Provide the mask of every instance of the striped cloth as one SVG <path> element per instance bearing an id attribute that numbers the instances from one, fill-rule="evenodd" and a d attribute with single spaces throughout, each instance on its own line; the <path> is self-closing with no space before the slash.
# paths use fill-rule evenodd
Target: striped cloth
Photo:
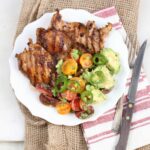
<path id="1" fill-rule="evenodd" d="M 134 111 L 130 132 L 127 149 L 132 150 L 150 143 L 150 138 L 149 134 L 150 128 L 150 85 L 147 80 L 146 76 L 143 70 L 142 70 L 140 75 L 138 89 L 136 97 L 136 101 Z M 112 125 L 115 112 L 115 107 L 111 107 L 113 108 L 109 110 L 99 117 L 97 120 L 84 123 L 83 124 L 82 126 L 85 139 L 89 148 L 89 150 L 111 150 L 115 149 L 115 145 L 117 144 L 119 137 L 119 135 L 115 133 L 110 129 L 112 129 Z M 114 28 L 118 30 L 122 35 L 125 39 L 126 33 L 124 29 L 114 6 L 109 8 L 105 9 L 94 13 L 95 15 L 106 19 L 107 21 L 112 23 Z M 130 75 L 127 81 L 125 95 L 127 94 L 131 79 L 131 75 Z M 124 101 L 124 107 L 126 107 L 126 98 Z"/>

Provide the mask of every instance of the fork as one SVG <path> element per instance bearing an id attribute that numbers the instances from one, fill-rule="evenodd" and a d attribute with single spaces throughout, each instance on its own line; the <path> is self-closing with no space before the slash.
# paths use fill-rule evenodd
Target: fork
<path id="1" fill-rule="evenodd" d="M 126 37 L 125 44 L 126 44 L 129 51 L 128 63 L 129 63 L 130 70 L 132 71 L 133 67 L 134 67 L 134 63 L 136 58 L 136 56 L 138 52 L 137 38 L 138 37 L 134 36 L 132 41 L 130 41 L 131 35 L 130 35 Z M 115 114 L 113 123 L 112 128 L 113 131 L 117 133 L 118 133 L 120 128 L 122 116 L 123 109 L 124 93 L 119 100 L 116 106 Z"/>

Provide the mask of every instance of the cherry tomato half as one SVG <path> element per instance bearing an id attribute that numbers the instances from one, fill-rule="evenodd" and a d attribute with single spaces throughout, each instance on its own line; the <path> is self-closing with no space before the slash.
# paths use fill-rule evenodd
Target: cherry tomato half
<path id="1" fill-rule="evenodd" d="M 93 65 L 92 56 L 90 53 L 84 53 L 80 58 L 79 63 L 80 61 L 81 66 L 84 68 L 89 68 Z"/>
<path id="2" fill-rule="evenodd" d="M 62 94 L 61 92 L 61 96 L 69 101 L 71 101 L 75 99 L 77 99 L 77 93 L 73 92 L 69 90 L 64 91 Z"/>
<path id="3" fill-rule="evenodd" d="M 82 78 L 78 77 L 74 77 L 69 80 L 72 80 L 77 81 L 79 83 L 80 87 L 80 92 L 79 93 L 83 91 L 84 91 L 85 87 L 85 82 Z"/>
<path id="4" fill-rule="evenodd" d="M 56 109 L 58 113 L 63 115 L 67 114 L 71 111 L 71 107 L 70 103 L 66 102 L 63 102 L 61 101 L 56 104 Z"/>
<path id="5" fill-rule="evenodd" d="M 74 99 L 76 100 L 72 100 L 71 103 L 71 107 L 73 111 L 80 111 L 81 110 L 80 107 L 80 100 L 78 99 Z"/>
<path id="6" fill-rule="evenodd" d="M 73 59 L 67 59 L 62 65 L 62 69 L 61 67 L 62 72 L 66 75 L 71 75 L 76 73 L 78 67 L 77 62 Z"/>

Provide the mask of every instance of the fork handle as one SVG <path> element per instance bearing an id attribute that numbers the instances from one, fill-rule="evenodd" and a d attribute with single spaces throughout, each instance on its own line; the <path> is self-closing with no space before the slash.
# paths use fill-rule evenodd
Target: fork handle
<path id="1" fill-rule="evenodd" d="M 115 150 L 126 150 L 127 143 L 129 134 L 130 126 L 132 118 L 133 112 L 133 110 L 134 104 L 129 102 L 128 103 L 126 110 L 125 108 L 123 112 L 124 115 L 122 119 L 120 130 L 120 137 L 117 145 L 116 146 Z"/>

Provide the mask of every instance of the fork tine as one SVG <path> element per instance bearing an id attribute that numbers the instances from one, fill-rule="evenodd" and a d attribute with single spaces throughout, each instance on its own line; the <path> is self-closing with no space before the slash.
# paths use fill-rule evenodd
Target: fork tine
<path id="1" fill-rule="evenodd" d="M 128 45 L 129 53 L 129 58 L 128 59 L 130 68 L 133 68 L 136 56 L 137 52 L 137 38 L 138 37 L 134 36 L 132 41 L 129 41 L 129 47 Z M 130 37 L 131 37 L 131 36 L 130 35 Z"/>

